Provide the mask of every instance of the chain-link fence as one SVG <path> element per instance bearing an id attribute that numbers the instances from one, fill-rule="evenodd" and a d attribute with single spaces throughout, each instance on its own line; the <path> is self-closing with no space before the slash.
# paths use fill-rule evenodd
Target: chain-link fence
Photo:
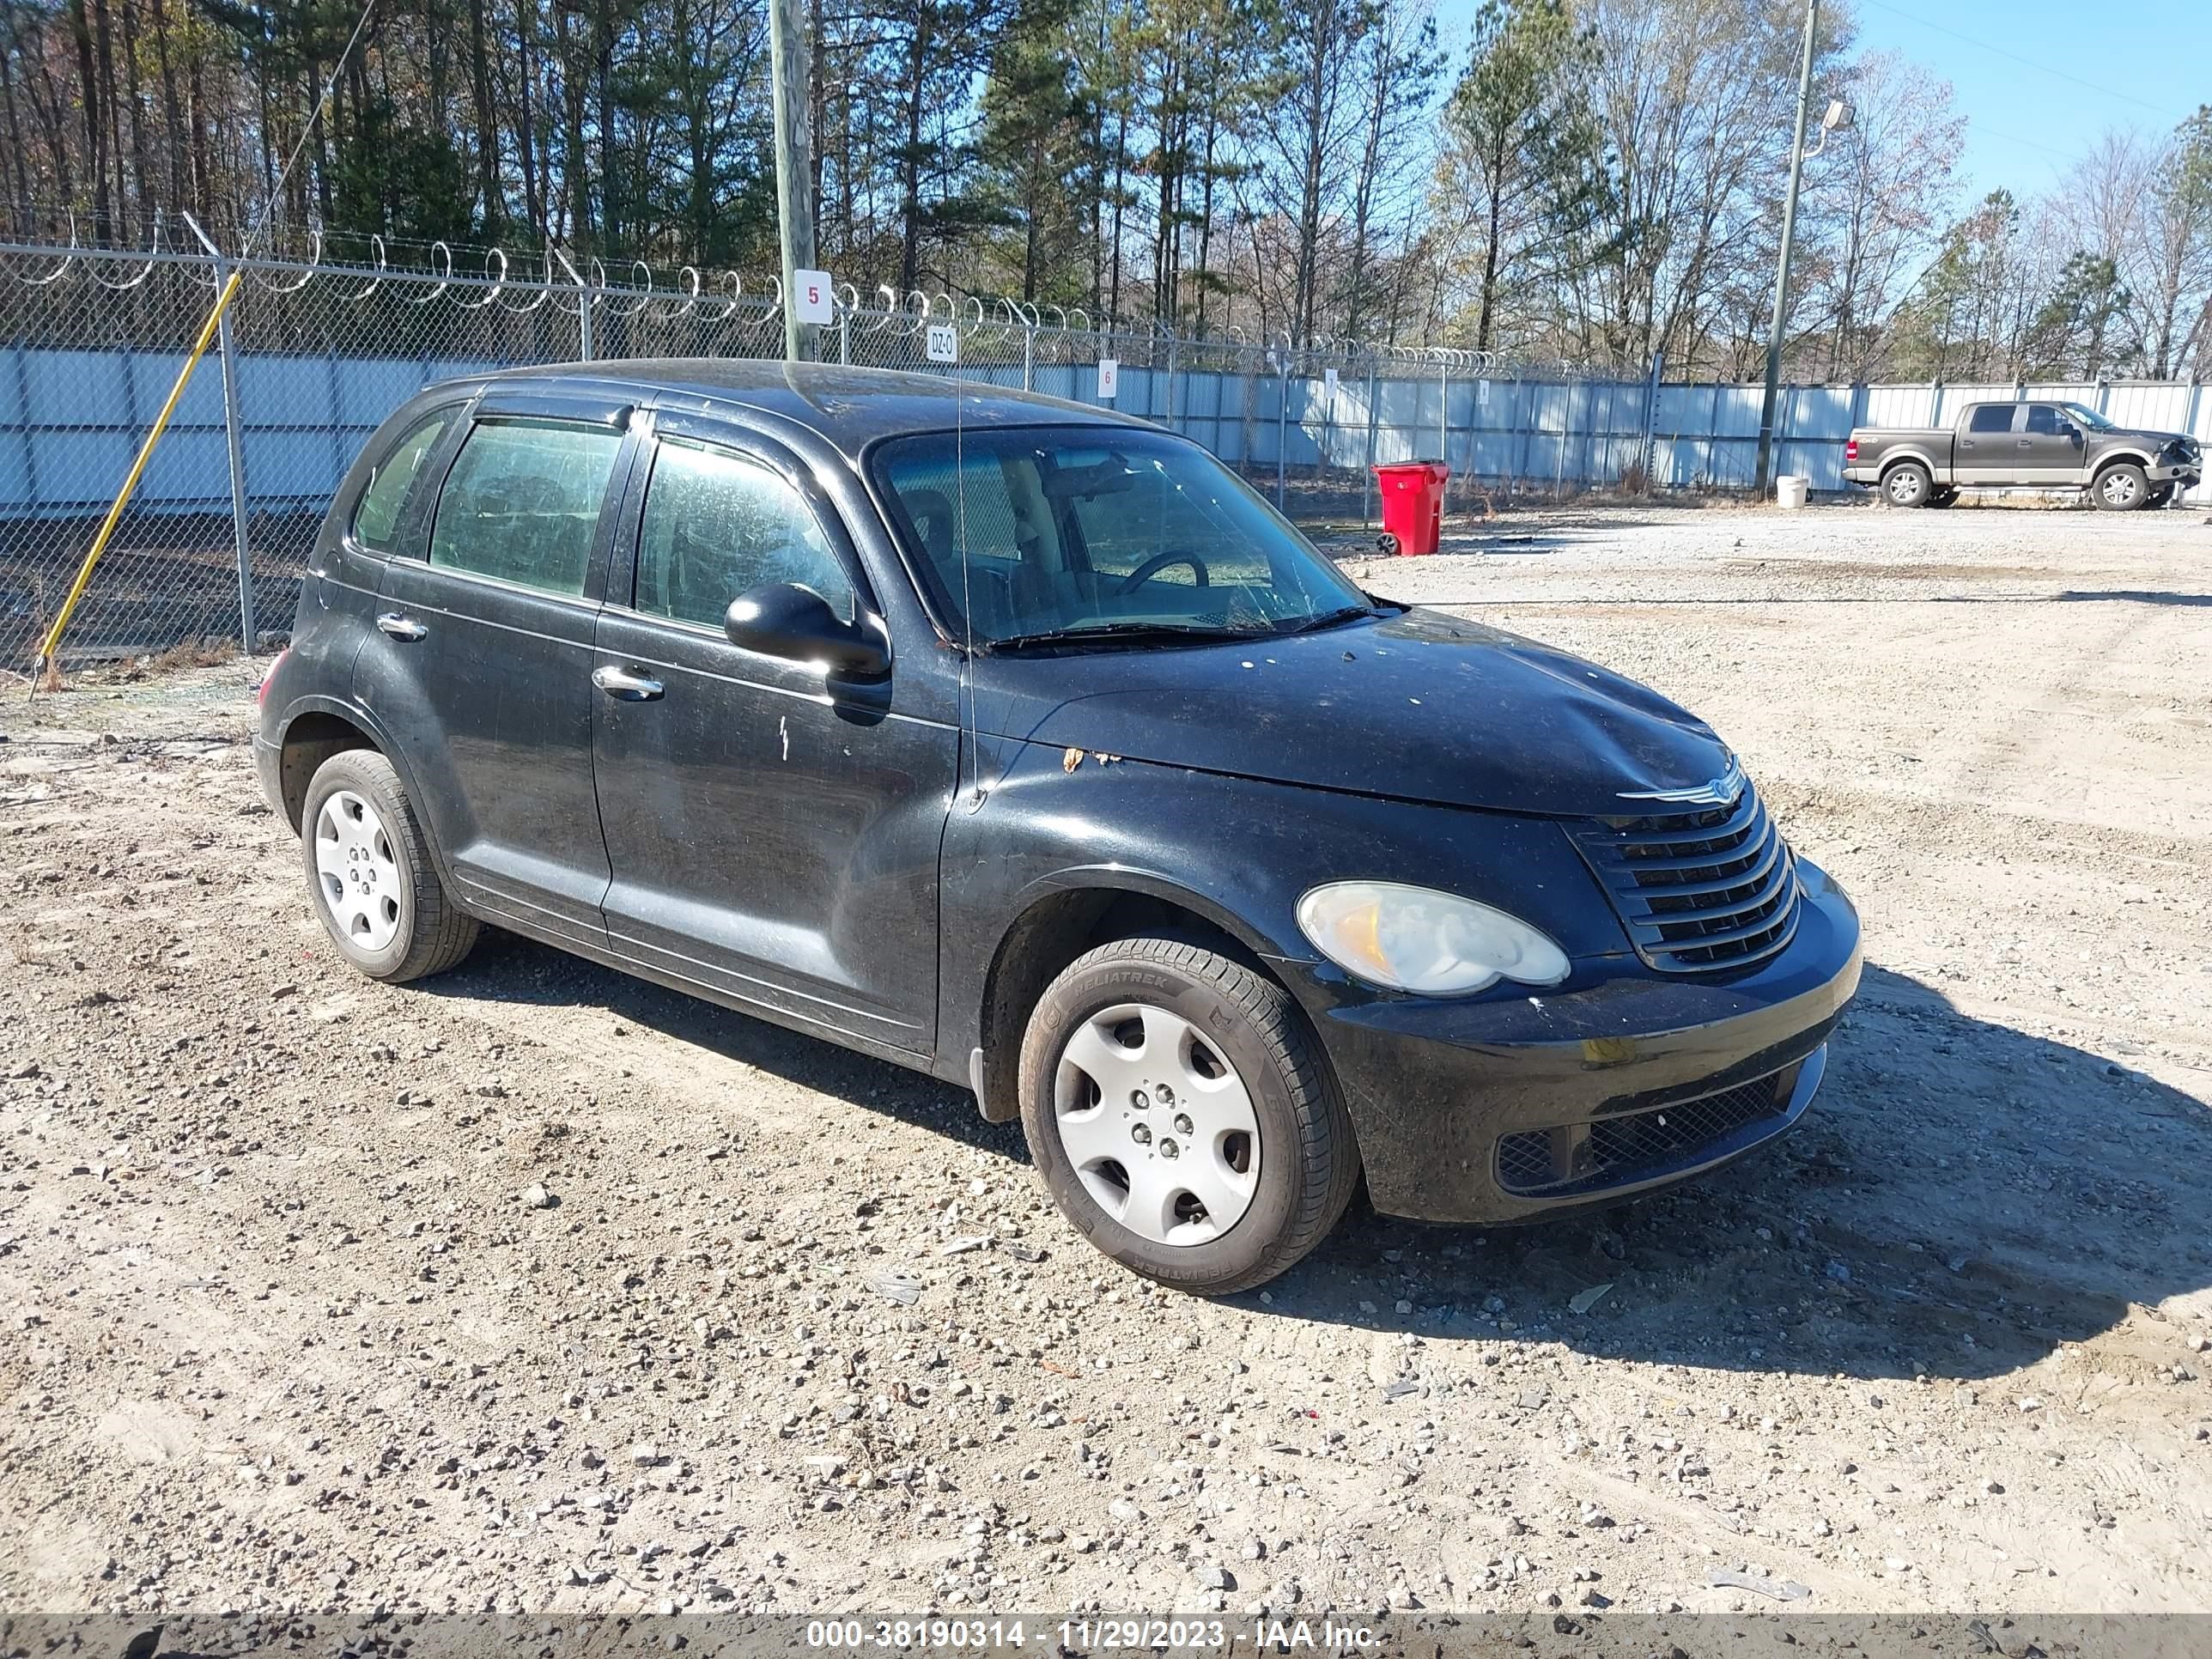
<path id="1" fill-rule="evenodd" d="M 139 656 L 203 641 L 242 641 L 255 651 L 290 629 L 305 558 L 332 491 L 361 446 L 392 409 L 428 383 L 498 367 L 589 359 L 779 356 L 784 324 L 776 294 L 685 270 L 669 283 L 639 268 L 626 283 L 551 251 L 530 266 L 494 253 L 482 275 L 459 275 L 443 248 L 422 269 L 267 259 L 248 261 L 222 339 L 191 382 L 66 635 L 64 655 L 76 661 Z M 1376 464 L 1440 457 L 1453 469 L 1449 507 L 1604 490 L 1743 489 L 1753 476 L 1760 404 L 1758 386 L 1663 384 L 1658 372 L 1626 379 L 1447 349 L 1308 347 L 1099 327 L 1080 312 L 845 288 L 817 344 L 825 361 L 945 374 L 1059 397 L 1156 421 L 1208 447 L 1304 523 L 1348 532 L 1374 523 Z M 0 669 L 27 666 L 230 269 L 217 253 L 0 245 Z M 1841 488 L 1842 444 L 1852 425 L 1947 420 L 1964 395 L 2011 395 L 2017 388 L 1790 387 L 1779 410 L 1778 471 L 1807 473 L 1815 489 Z M 2207 434 L 2212 404 L 2196 386 L 2045 387 L 2142 423 Z M 949 331 L 957 366 L 932 356 Z"/>

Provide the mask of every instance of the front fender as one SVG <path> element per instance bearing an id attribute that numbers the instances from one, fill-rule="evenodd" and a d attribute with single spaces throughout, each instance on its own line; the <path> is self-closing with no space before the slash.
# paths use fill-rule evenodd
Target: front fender
<path id="1" fill-rule="evenodd" d="M 2122 463 L 2133 463 L 2148 471 L 2156 465 L 2155 456 L 2139 447 L 2126 445 L 2116 445 L 2099 452 L 2089 462 L 2086 470 L 2093 476 L 2111 465 Z"/>
<path id="2" fill-rule="evenodd" d="M 977 746 L 981 798 L 963 791 L 946 826 L 942 866 L 940 1055 L 964 1057 L 982 1042 L 988 981 L 996 953 L 1023 916 L 1042 900 L 1078 890 L 1150 895 L 1190 910 L 1280 968 L 1279 975 L 1316 1020 L 1346 994 L 1344 975 L 1318 957 L 1298 929 L 1295 908 L 1306 890 L 1326 881 L 1368 878 L 1432 886 L 1504 908 L 1546 929 L 1571 957 L 1624 955 L 1630 946 L 1607 900 L 1559 826 L 1547 820 L 1376 798 L 1099 756 L 1015 739 L 983 737 Z"/>

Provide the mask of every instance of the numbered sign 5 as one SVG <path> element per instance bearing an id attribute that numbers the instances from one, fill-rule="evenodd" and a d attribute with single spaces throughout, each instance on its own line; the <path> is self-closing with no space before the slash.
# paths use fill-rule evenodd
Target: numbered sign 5
<path id="1" fill-rule="evenodd" d="M 1097 396 L 1101 401 L 1112 401 L 1116 398 L 1118 388 L 1118 360 L 1109 358 L 1100 358 L 1097 367 Z"/>
<path id="2" fill-rule="evenodd" d="M 929 325 L 926 335 L 926 354 L 928 360 L 934 362 L 955 363 L 958 362 L 959 337 L 957 326 L 951 325 Z"/>
<path id="3" fill-rule="evenodd" d="M 835 319 L 832 278 L 827 271 L 811 270 L 794 270 L 793 310 L 798 320 L 805 324 L 829 325 Z"/>

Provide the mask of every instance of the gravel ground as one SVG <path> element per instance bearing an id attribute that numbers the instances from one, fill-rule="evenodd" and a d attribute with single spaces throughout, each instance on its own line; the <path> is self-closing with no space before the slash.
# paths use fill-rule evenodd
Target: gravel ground
<path id="1" fill-rule="evenodd" d="M 3 705 L 0 751 L 0 1604 L 66 1610 L 1136 1607 L 1718 1610 L 1787 1605 L 1817 1612 L 2212 1610 L 2212 532 L 2195 513 L 1553 512 L 1462 526 L 1444 557 L 1362 564 L 1372 586 L 1560 642 L 1650 682 L 1709 717 L 1738 747 L 1797 845 L 1840 874 L 1865 912 L 1869 970 L 1813 1115 L 1780 1150 L 1690 1189 L 1599 1218 L 1486 1233 L 1391 1223 L 1359 1206 L 1318 1255 L 1266 1292 L 1209 1304 L 1157 1292 L 1090 1254 L 1050 1211 L 1013 1130 L 982 1125 L 963 1094 L 497 935 L 450 977 L 388 990 L 340 968 L 307 913 L 295 842 L 261 805 L 249 764 L 250 675 L 237 665 Z M 924 1282 L 911 1306 L 874 1288 L 896 1270 Z"/>

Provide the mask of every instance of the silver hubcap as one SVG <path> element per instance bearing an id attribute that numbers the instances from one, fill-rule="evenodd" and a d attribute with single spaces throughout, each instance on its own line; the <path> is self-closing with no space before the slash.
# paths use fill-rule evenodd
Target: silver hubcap
<path id="1" fill-rule="evenodd" d="M 1891 497 L 1900 503 L 1908 504 L 1917 500 L 1921 493 L 1921 482 L 1917 472 L 1905 471 L 1893 475 L 1890 486 Z"/>
<path id="2" fill-rule="evenodd" d="M 324 905 L 348 939 L 370 951 L 386 949 L 398 931 L 401 917 L 399 872 L 388 834 L 374 808 L 362 795 L 341 789 L 325 799 L 315 823 L 315 860 Z"/>
<path id="3" fill-rule="evenodd" d="M 1121 1224 L 1151 1242 L 1179 1246 L 1203 1244 L 1223 1236 L 1244 1216 L 1257 1189 L 1261 1152 L 1257 1117 L 1249 1093 L 1220 1049 L 1188 1021 L 1164 1007 L 1124 1003 L 1099 1012 L 1077 1030 L 1062 1049 L 1054 1079 L 1056 1122 L 1061 1144 L 1090 1197 Z"/>
<path id="4" fill-rule="evenodd" d="M 2123 472 L 2116 472 L 2107 475 L 2104 485 L 2104 494 L 2106 501 L 2115 505 L 2125 505 L 2134 499 L 2136 493 L 2136 483 L 2132 475 Z"/>

